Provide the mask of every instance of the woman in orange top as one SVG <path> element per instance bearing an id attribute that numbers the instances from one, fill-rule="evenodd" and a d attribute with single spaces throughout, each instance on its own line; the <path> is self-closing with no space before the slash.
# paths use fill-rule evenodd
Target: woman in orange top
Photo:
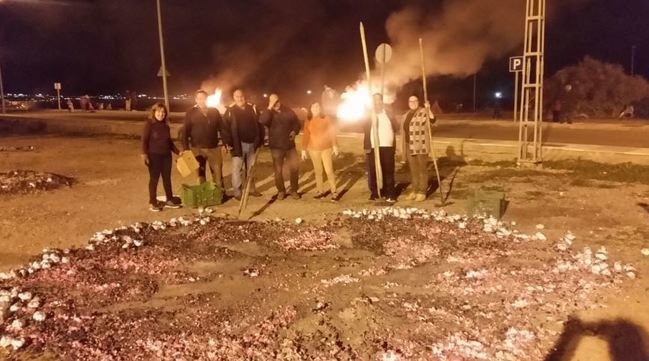
<path id="1" fill-rule="evenodd" d="M 335 127 L 330 118 L 322 112 L 320 103 L 314 102 L 310 108 L 304 126 L 302 146 L 302 159 L 306 160 L 307 156 L 307 152 L 312 161 L 315 173 L 317 192 L 316 199 L 320 199 L 324 197 L 326 193 L 324 186 L 323 168 L 327 175 L 329 185 L 331 193 L 331 201 L 338 201 L 338 196 L 336 188 L 336 181 L 333 166 L 332 155 L 337 156 L 338 152 Z"/>

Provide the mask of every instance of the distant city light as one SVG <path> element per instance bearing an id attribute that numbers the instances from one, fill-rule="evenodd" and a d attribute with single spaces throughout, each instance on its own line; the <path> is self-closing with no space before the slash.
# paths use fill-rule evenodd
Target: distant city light
<path id="1" fill-rule="evenodd" d="M 497 92 L 494 94 L 497 99 L 501 99 L 503 96 L 502 92 Z"/>
<path id="2" fill-rule="evenodd" d="M 312 93 L 312 91 L 311 90 L 307 90 L 306 93 L 307 95 L 311 95 Z"/>
<path id="3" fill-rule="evenodd" d="M 267 98 L 268 96 L 267 92 L 266 94 L 265 92 L 263 95 L 264 98 Z"/>

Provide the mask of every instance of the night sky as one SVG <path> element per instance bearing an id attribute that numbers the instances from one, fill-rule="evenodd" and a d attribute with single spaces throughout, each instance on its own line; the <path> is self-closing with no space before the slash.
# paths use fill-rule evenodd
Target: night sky
<path id="1" fill-rule="evenodd" d="M 357 22 L 361 20 L 366 24 L 370 49 L 388 39 L 384 24 L 390 14 L 407 6 L 414 6 L 433 15 L 443 11 L 443 1 L 309 0 L 162 0 L 167 63 L 170 73 L 170 94 L 178 94 L 195 90 L 207 79 L 230 72 L 246 74 L 227 78 L 236 85 L 260 92 L 275 90 L 294 96 L 308 89 L 320 90 L 325 83 L 340 88 L 357 80 L 363 68 Z M 0 56 L 6 92 L 52 92 L 52 82 L 61 81 L 67 94 L 110 94 L 130 89 L 152 94 L 161 94 L 160 81 L 156 74 L 160 65 L 155 0 L 0 0 Z M 649 0 L 577 0 L 579 4 L 551 12 L 547 36 L 546 73 L 551 74 L 564 66 L 574 64 L 586 55 L 629 67 L 632 45 L 637 45 L 636 72 L 645 76 L 649 75 Z M 505 59 L 486 60 L 479 74 L 481 93 L 493 89 L 508 89 L 510 81 Z M 473 81 L 465 76 L 431 78 L 431 87 L 455 93 L 468 92 Z M 565 0 L 549 0 L 549 8 L 553 3 Z"/>

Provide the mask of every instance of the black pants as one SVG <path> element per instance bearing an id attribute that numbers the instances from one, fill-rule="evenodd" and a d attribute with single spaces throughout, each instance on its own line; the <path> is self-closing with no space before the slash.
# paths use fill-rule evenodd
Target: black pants
<path id="1" fill-rule="evenodd" d="M 299 158 L 296 149 L 294 148 L 289 150 L 271 149 L 271 152 L 273 160 L 275 184 L 278 192 L 286 192 L 283 175 L 283 169 L 285 160 L 289 169 L 291 192 L 298 192 L 298 182 Z"/>
<path id="2" fill-rule="evenodd" d="M 395 198 L 395 151 L 394 147 L 380 147 L 379 152 L 381 168 L 383 180 L 383 188 L 381 191 L 381 195 L 387 198 Z M 366 152 L 366 163 L 368 174 L 368 184 L 371 194 L 375 196 L 378 195 L 376 173 L 376 169 L 374 161 L 374 151 L 372 148 L 368 153 Z"/>
<path id="3" fill-rule="evenodd" d="M 149 182 L 149 200 L 150 204 L 155 204 L 157 201 L 157 187 L 160 176 L 162 176 L 164 190 L 167 200 L 171 200 L 173 196 L 171 181 L 171 171 L 172 159 L 171 152 L 167 154 L 148 154 L 149 160 L 149 164 L 148 168 L 150 177 Z"/>

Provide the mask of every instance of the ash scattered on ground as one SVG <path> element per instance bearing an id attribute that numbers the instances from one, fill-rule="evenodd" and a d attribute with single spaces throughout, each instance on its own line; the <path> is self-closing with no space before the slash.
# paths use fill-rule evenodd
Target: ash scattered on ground
<path id="1" fill-rule="evenodd" d="M 527 236 L 493 219 L 455 216 L 409 208 L 385 208 L 355 211 L 350 209 L 318 226 L 293 222 L 243 222 L 206 216 L 181 218 L 97 232 L 84 249 L 46 250 L 23 268 L 0 274 L 0 345 L 12 354 L 36 355 L 53 354 L 72 360 L 171 360 L 182 359 L 215 360 L 542 360 L 558 336 L 564 321 L 574 312 L 598 306 L 603 292 L 611 292 L 637 277 L 635 267 L 610 258 L 606 249 L 574 248 L 575 236 L 568 232 L 559 240 L 550 240 L 540 232 Z"/>

